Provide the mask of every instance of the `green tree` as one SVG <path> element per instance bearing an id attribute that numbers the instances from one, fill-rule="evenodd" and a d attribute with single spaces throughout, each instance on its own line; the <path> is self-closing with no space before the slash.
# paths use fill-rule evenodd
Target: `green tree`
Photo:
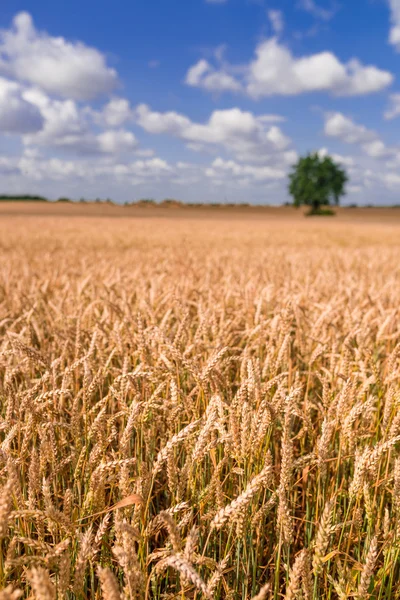
<path id="1" fill-rule="evenodd" d="M 345 185 L 348 180 L 346 172 L 337 164 L 333 160 L 330 156 L 321 157 L 318 153 L 313 153 L 300 158 L 294 166 L 292 171 L 289 176 L 289 192 L 292 196 L 296 207 L 303 205 L 307 205 L 311 207 L 310 214 L 318 214 L 322 206 L 326 206 L 332 203 L 338 205 L 341 197 L 345 194 Z"/>

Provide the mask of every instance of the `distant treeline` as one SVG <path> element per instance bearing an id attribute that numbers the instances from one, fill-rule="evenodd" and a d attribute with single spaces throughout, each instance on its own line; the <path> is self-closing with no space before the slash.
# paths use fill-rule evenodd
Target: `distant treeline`
<path id="1" fill-rule="evenodd" d="M 44 202 L 48 201 L 48 199 L 42 196 L 36 195 L 28 195 L 30 194 L 22 195 L 17 195 L 4 194 L 0 195 L 0 201 L 11 201 L 9 200 L 16 201 L 44 201 Z"/>
<path id="2" fill-rule="evenodd" d="M 54 201 L 43 196 L 30 194 L 0 194 L 0 202 L 5 201 L 32 202 L 60 202 L 60 203 L 111 204 L 116 206 L 135 207 L 142 207 L 147 206 L 151 207 L 186 208 L 206 207 L 217 208 L 245 208 L 249 207 L 260 208 L 271 208 L 271 205 L 263 204 L 254 204 L 243 202 L 238 203 L 220 202 L 209 203 L 193 202 L 186 202 L 171 198 L 167 198 L 160 201 L 150 198 L 142 198 L 121 204 L 113 202 L 110 198 L 104 199 L 99 198 L 91 199 L 80 198 L 79 200 L 74 200 L 67 197 L 61 197 Z M 368 208 L 400 208 L 400 204 L 384 205 L 364 204 L 366 205 L 348 204 L 341 207 L 345 209 Z M 286 207 L 293 207 L 293 202 L 286 202 L 281 206 Z"/>
<path id="3" fill-rule="evenodd" d="M 130 202 L 125 202 L 124 205 L 127 206 L 148 206 L 177 208 L 181 207 L 239 207 L 262 206 L 260 205 L 252 205 L 248 203 L 229 203 L 225 202 L 217 203 L 199 203 L 189 202 L 189 203 L 174 199 L 167 198 L 161 201 L 157 201 L 153 199 L 149 199 L 145 198 Z"/>

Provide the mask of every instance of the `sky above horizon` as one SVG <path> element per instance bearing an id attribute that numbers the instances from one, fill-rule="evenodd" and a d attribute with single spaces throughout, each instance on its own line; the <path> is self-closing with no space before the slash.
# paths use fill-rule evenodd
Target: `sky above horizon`
<path id="1" fill-rule="evenodd" d="M 56 3 L 45 0 L 3 0 L 0 9 L 0 193 L 39 193 L 51 198 L 110 198 L 120 203 L 145 198 L 175 198 L 190 202 L 243 202 L 277 204 L 287 201 L 287 173 L 300 154 L 313 151 L 331 154 L 351 175 L 344 204 L 400 204 L 400 0 L 173 0 L 121 1 L 91 0 Z"/>

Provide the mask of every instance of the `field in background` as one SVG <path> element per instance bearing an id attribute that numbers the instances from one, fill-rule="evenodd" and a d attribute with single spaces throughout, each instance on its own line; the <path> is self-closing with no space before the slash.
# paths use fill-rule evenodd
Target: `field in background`
<path id="1" fill-rule="evenodd" d="M 42 600 L 58 598 L 213 598 L 332 598 L 400 598 L 400 326 L 400 213 L 395 209 L 342 209 L 336 218 L 305 219 L 291 209 L 252 209 L 215 214 L 212 209 L 186 217 L 188 209 L 127 208 L 77 205 L 1 205 L 0 210 L 0 485 L 0 584 L 2 600 L 14 600 L 13 587 Z"/>
<path id="2" fill-rule="evenodd" d="M 148 205 L 140 204 L 124 206 L 106 202 L 97 203 L 93 202 L 52 202 L 8 201 L 1 200 L 0 205 L 0 215 L 63 216 L 71 216 L 149 218 L 187 219 L 248 220 L 273 220 L 296 221 L 304 219 L 304 214 L 310 209 L 307 207 L 295 208 L 291 206 L 222 206 L 192 205 L 188 204 L 179 206 Z M 358 222 L 385 223 L 400 222 L 400 207 L 385 207 L 355 208 L 339 207 L 334 209 L 336 216 L 329 219 L 320 217 L 325 223 L 329 220 L 339 222 Z M 311 219 L 318 220 L 318 216 Z"/>

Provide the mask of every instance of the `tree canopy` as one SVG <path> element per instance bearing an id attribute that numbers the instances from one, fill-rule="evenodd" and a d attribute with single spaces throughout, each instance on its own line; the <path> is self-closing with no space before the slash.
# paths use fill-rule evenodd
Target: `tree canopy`
<path id="1" fill-rule="evenodd" d="M 311 206 L 311 212 L 316 213 L 324 206 L 332 204 L 338 205 L 341 197 L 345 194 L 345 185 L 348 180 L 347 173 L 329 156 L 322 157 L 316 152 L 300 158 L 294 166 L 289 176 L 289 192 L 293 198 L 295 206 L 307 205 Z"/>

